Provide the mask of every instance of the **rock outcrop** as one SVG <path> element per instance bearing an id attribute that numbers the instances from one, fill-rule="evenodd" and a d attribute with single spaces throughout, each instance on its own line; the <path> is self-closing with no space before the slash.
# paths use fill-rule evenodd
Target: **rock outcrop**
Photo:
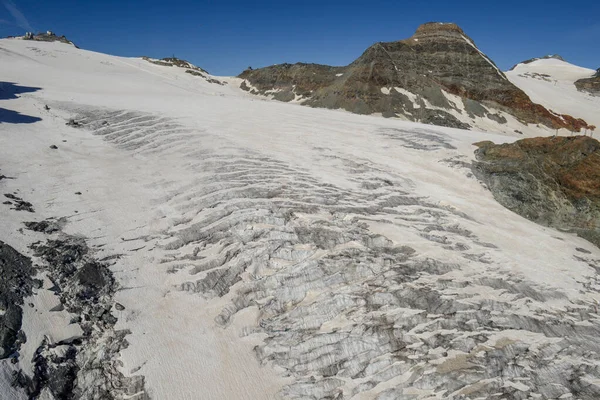
<path id="1" fill-rule="evenodd" d="M 381 113 L 389 117 L 398 116 L 414 121 L 468 129 L 475 118 L 487 118 L 500 123 L 505 123 L 506 119 L 499 111 L 512 115 L 524 123 L 542 124 L 554 128 L 566 128 L 572 131 L 577 131 L 586 125 L 585 121 L 552 113 L 540 105 L 533 103 L 525 93 L 510 82 L 503 73 L 474 43 L 457 25 L 449 23 L 428 23 L 419 27 L 414 35 L 406 40 L 384 43 L 377 43 L 368 48 L 357 60 L 345 67 L 334 67 L 312 64 L 283 64 L 254 70 L 248 69 L 239 76 L 245 80 L 241 87 L 255 94 L 272 95 L 276 99 L 284 101 L 296 100 L 313 107 L 338 108 L 361 114 Z"/>
<path id="2" fill-rule="evenodd" d="M 24 302 L 24 298 L 32 294 L 32 290 L 36 283 L 33 277 L 35 273 L 30 259 L 19 253 L 15 249 L 1 241 L 0 242 L 0 293 L 0 360 L 15 356 L 20 343 L 25 340 L 21 327 L 22 321 L 22 307 Z"/>
<path id="3" fill-rule="evenodd" d="M 600 68 L 598 68 L 596 72 L 592 77 L 588 78 L 580 79 L 575 82 L 575 85 L 579 91 L 583 91 L 588 92 L 595 95 L 600 95 Z"/>
<path id="4" fill-rule="evenodd" d="M 487 184 L 497 201 L 509 209 L 526 218 L 546 226 L 573 232 L 600 247 L 600 142 L 590 137 L 578 136 L 523 139 L 511 144 L 496 145 L 489 141 L 476 143 L 479 148 L 476 152 L 478 161 L 474 166 L 474 171 L 477 177 Z"/>
<path id="5" fill-rule="evenodd" d="M 211 77 L 207 71 L 185 60 L 179 59 L 175 57 L 170 57 L 159 59 L 155 59 L 148 57 L 144 56 L 141 58 L 153 64 L 162 66 L 171 67 L 176 67 L 180 68 L 185 69 L 185 72 L 193 76 L 201 77 L 210 83 L 216 83 L 214 84 L 224 85 L 224 83 L 218 80 Z"/>
<path id="6" fill-rule="evenodd" d="M 25 40 L 41 41 L 48 42 L 59 42 L 72 45 L 77 47 L 73 42 L 67 39 L 65 35 L 58 36 L 54 33 L 50 31 L 44 32 L 46 33 L 41 32 L 36 34 L 29 32 L 22 38 Z"/>

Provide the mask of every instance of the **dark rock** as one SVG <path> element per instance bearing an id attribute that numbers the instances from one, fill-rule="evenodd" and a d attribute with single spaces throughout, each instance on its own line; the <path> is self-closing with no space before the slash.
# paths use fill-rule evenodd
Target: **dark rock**
<path id="1" fill-rule="evenodd" d="M 62 303 L 54 307 L 49 310 L 51 312 L 59 312 L 64 310 L 65 309 L 63 304 Z"/>
<path id="2" fill-rule="evenodd" d="M 20 211 L 35 212 L 32 204 L 12 194 L 5 194 L 4 196 L 14 201 L 13 202 L 9 204 L 15 205 L 14 206 L 13 210 Z M 3 203 L 7 205 L 7 202 Z"/>
<path id="3" fill-rule="evenodd" d="M 420 122 L 428 124 L 448 127 L 462 129 L 469 129 L 470 125 L 462 122 L 452 115 L 446 112 L 440 110 L 430 109 L 426 109 Z"/>
<path id="4" fill-rule="evenodd" d="M 32 294 L 32 290 L 34 286 L 34 271 L 30 259 L 22 255 L 10 246 L 0 241 L 0 309 L 5 311 L 0 317 L 0 359 L 9 358 L 17 348 L 21 327 L 23 299 Z M 24 337 L 19 340 L 23 342 Z"/>
<path id="5" fill-rule="evenodd" d="M 75 192 L 75 195 L 82 195 L 82 193 L 78 191 L 79 192 Z"/>
<path id="6" fill-rule="evenodd" d="M 73 42 L 67 39 L 64 35 L 58 37 L 54 32 L 48 31 L 44 33 L 41 32 L 36 34 L 29 32 L 22 38 L 28 40 L 36 41 L 53 42 L 59 42 L 72 45 L 77 48 L 78 48 Z"/>
<path id="7" fill-rule="evenodd" d="M 23 222 L 26 228 L 33 231 L 38 232 L 49 234 L 59 231 L 61 229 L 61 225 L 60 221 L 46 220 L 38 222 Z"/>
<path id="8" fill-rule="evenodd" d="M 116 369 L 118 353 L 127 346 L 125 337 L 129 332 L 113 330 L 118 319 L 110 312 L 113 304 L 112 297 L 118 287 L 108 265 L 95 259 L 84 239 L 63 235 L 57 240 L 48 240 L 44 243 L 31 245 L 36 255 L 43 260 L 49 277 L 55 287 L 54 291 L 60 298 L 60 306 L 54 307 L 58 310 L 63 308 L 74 315 L 71 322 L 79 324 L 85 334 L 81 337 L 53 344 L 43 341 L 35 355 L 35 373 L 33 378 L 16 376 L 15 381 L 23 387 L 31 398 L 35 398 L 46 387 L 56 399 L 112 399 L 123 398 L 135 393 L 140 393 L 137 399 L 147 400 L 148 396 L 144 392 L 144 378 L 140 376 L 132 377 L 125 377 Z M 93 387 L 78 386 L 78 382 L 90 382 L 91 378 L 94 382 Z M 82 364 L 77 361 L 86 360 Z M 103 350 L 98 352 L 98 346 Z"/>
<path id="9" fill-rule="evenodd" d="M 52 145 L 48 147 L 51 149 L 57 149 L 59 148 L 55 145 Z"/>
<path id="10" fill-rule="evenodd" d="M 82 126 L 81 123 L 78 122 L 73 119 L 70 119 L 66 124 L 67 126 L 76 127 L 80 127 Z"/>
<path id="11" fill-rule="evenodd" d="M 502 205 L 522 216 L 543 225 L 573 232 L 600 247 L 600 141 L 585 136 L 524 139 L 510 144 L 497 145 L 490 142 L 481 142 L 476 144 L 479 148 L 476 152 L 477 160 L 473 169 L 475 175 L 485 183 Z"/>
<path id="12" fill-rule="evenodd" d="M 194 76 L 199 76 L 204 77 L 205 75 L 198 71 L 193 70 L 189 70 L 189 69 L 185 71 L 187 73 Z"/>
<path id="13" fill-rule="evenodd" d="M 575 82 L 575 85 L 578 90 L 588 92 L 595 95 L 600 95 L 600 67 L 593 76 L 589 78 L 580 79 Z"/>

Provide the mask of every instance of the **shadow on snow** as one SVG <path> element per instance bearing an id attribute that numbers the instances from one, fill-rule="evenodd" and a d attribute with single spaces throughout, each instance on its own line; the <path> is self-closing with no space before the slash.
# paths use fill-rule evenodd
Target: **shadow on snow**
<path id="1" fill-rule="evenodd" d="M 17 99 L 19 94 L 35 92 L 42 88 L 34 87 L 21 86 L 11 82 L 0 81 L 0 100 L 8 100 Z M 16 111 L 5 109 L 0 106 L 0 124 L 5 123 L 18 124 L 40 122 L 42 118 L 22 114 Z"/>

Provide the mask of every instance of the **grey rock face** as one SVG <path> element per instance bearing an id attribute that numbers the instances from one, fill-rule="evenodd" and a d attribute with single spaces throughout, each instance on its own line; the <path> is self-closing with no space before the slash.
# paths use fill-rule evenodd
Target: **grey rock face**
<path id="1" fill-rule="evenodd" d="M 35 212 L 32 204 L 13 194 L 9 193 L 3 195 L 10 200 L 4 203 L 5 204 L 14 206 L 12 209 L 16 211 L 25 211 L 33 213 Z"/>
<path id="2" fill-rule="evenodd" d="M 72 45 L 75 47 L 77 47 L 73 42 L 67 39 L 64 35 L 58 36 L 54 33 L 50 31 L 44 32 L 46 33 L 41 32 L 36 34 L 30 32 L 25 35 L 24 39 L 27 40 L 37 41 L 52 42 L 59 42 Z"/>
<path id="3" fill-rule="evenodd" d="M 32 294 L 32 290 L 37 283 L 33 278 L 35 272 L 29 258 L 22 255 L 13 248 L 0 240 L 0 311 L 3 311 L 0 315 L 0 359 L 5 359 L 12 356 L 16 356 L 15 351 L 18 350 L 19 342 L 25 339 L 21 331 L 23 299 Z"/>
<path id="4" fill-rule="evenodd" d="M 32 378 L 20 371 L 15 377 L 15 382 L 26 390 L 30 398 L 35 398 L 46 389 L 57 399 L 84 399 L 88 400 L 113 399 L 129 399 L 144 400 L 149 398 L 144 389 L 144 377 L 138 376 L 129 378 L 122 375 L 118 368 L 118 356 L 120 351 L 128 345 L 125 339 L 128 332 L 113 330 L 117 320 L 112 314 L 113 296 L 117 286 L 108 265 L 93 258 L 93 253 L 87 246 L 84 240 L 61 234 L 58 239 L 49 239 L 45 243 L 32 245 L 35 255 L 43 260 L 49 277 L 54 285 L 53 289 L 60 299 L 62 307 L 76 316 L 75 322 L 79 324 L 83 332 L 83 337 L 64 342 L 51 343 L 47 339 L 40 343 L 34 359 L 35 369 Z"/>
<path id="5" fill-rule="evenodd" d="M 580 79 L 575 82 L 575 85 L 579 91 L 585 91 L 595 95 L 600 95 L 600 67 L 593 76 L 589 78 Z"/>
<path id="6" fill-rule="evenodd" d="M 64 220 L 54 220 L 51 219 L 38 222 L 25 222 L 24 224 L 27 229 L 37 232 L 42 232 L 47 234 L 51 234 L 57 232 L 61 230 L 65 222 Z"/>
<path id="7" fill-rule="evenodd" d="M 600 195 L 598 191 L 600 150 L 600 143 L 591 137 L 568 137 L 523 139 L 512 144 L 496 145 L 490 142 L 479 143 L 480 148 L 476 152 L 479 162 L 475 164 L 473 170 L 477 177 L 485 183 L 500 203 L 509 209 L 540 224 L 574 232 L 600 247 Z"/>
<path id="8" fill-rule="evenodd" d="M 38 222 L 25 222 L 26 229 L 56 236 L 44 242 L 31 245 L 35 255 L 44 265 L 38 269 L 33 269 L 31 260 L 0 240 L 0 360 L 10 358 L 13 365 L 10 380 L 13 386 L 22 390 L 29 399 L 48 398 L 59 400 L 83 399 L 87 400 L 124 399 L 146 400 L 150 397 L 145 393 L 143 376 L 125 377 L 119 370 L 119 352 L 127 346 L 126 337 L 129 331 L 117 331 L 113 328 L 117 320 L 112 314 L 113 298 L 117 285 L 106 263 L 96 260 L 84 240 L 63 234 L 61 230 L 65 222 L 63 219 L 51 219 Z M 77 323 L 83 331 L 83 336 L 53 343 L 48 336 L 38 344 L 33 360 L 34 370 L 25 372 L 19 368 L 21 356 L 19 352 L 20 346 L 28 340 L 21 328 L 22 324 L 24 298 L 35 294 L 35 288 L 40 289 L 42 282 L 33 277 L 43 270 L 54 285 L 51 289 L 60 299 L 60 306 L 56 307 L 56 311 L 66 310 L 75 316 L 71 323 Z M 19 207 L 31 208 L 31 204 L 13 195 L 6 195 Z"/>

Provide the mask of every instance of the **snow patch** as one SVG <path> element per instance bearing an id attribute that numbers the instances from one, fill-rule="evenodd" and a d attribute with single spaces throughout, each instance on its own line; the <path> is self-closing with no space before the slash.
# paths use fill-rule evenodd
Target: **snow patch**
<path id="1" fill-rule="evenodd" d="M 418 103 L 418 96 L 415 94 L 403 88 L 399 87 L 394 87 L 394 88 L 397 92 L 407 96 L 414 105 L 415 109 L 420 107 Z"/>

